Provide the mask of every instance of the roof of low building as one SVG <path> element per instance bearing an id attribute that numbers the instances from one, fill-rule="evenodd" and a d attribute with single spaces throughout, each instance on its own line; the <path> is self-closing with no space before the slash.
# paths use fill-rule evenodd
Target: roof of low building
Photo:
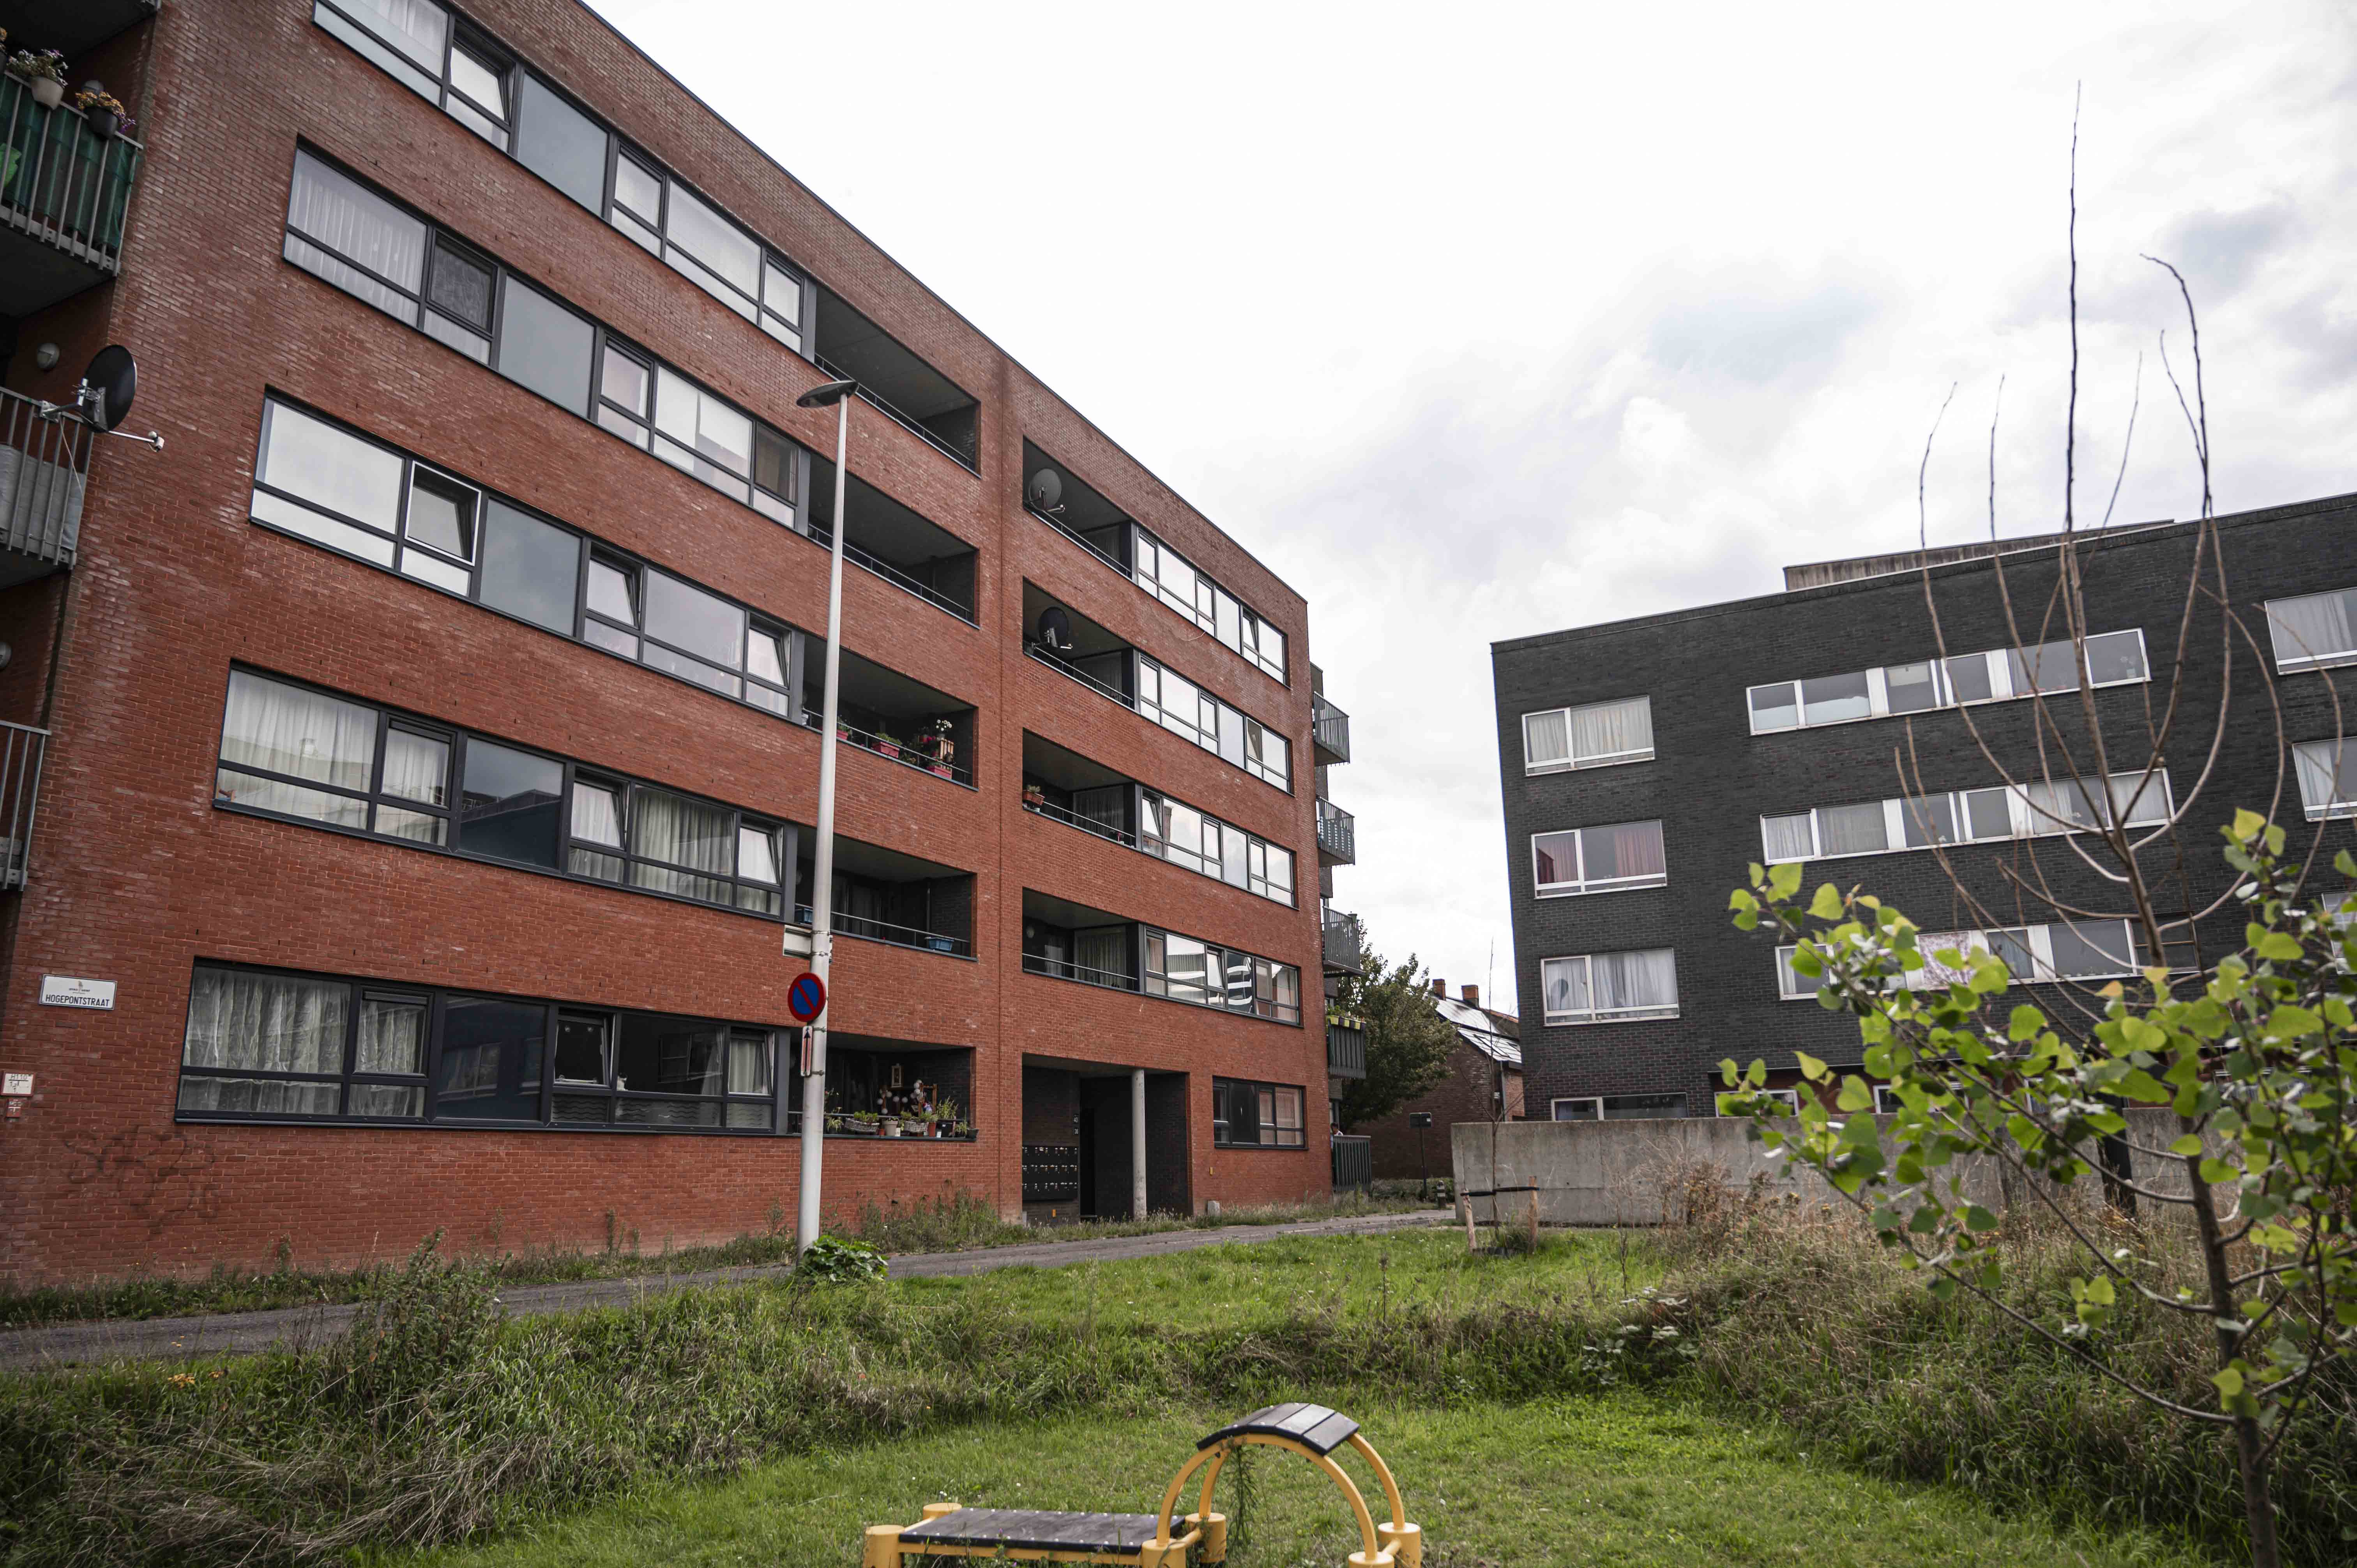
<path id="1" fill-rule="evenodd" d="M 1499 1013 L 1440 994 L 1433 997 L 1439 1014 L 1456 1027 L 1463 1042 L 1502 1065 L 1520 1069 L 1523 1062 L 1518 1041 L 1519 1020 L 1514 1015 Z"/>

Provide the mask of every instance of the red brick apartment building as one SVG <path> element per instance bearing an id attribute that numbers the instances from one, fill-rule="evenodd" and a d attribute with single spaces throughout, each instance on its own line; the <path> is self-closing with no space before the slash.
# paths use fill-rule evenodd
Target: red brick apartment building
<path id="1" fill-rule="evenodd" d="M 807 954 L 828 551 L 839 523 L 847 547 L 826 1196 L 831 1212 L 974 1193 L 1011 1218 L 1300 1199 L 1329 1192 L 1319 886 L 1350 848 L 1348 816 L 1322 803 L 1322 765 L 1348 757 L 1347 718 L 1316 697 L 1304 600 L 594 15 L 571 0 L 9 1 L 10 48 L 55 47 L 137 114 L 135 132 L 0 81 L 0 603 L 5 991 L 0 993 L 0 1274 L 18 1283 L 267 1259 L 283 1242 L 305 1263 L 396 1255 L 438 1227 L 458 1246 L 688 1242 L 770 1229 L 795 1211 L 801 1115 L 787 987 Z M 160 451 L 55 416 L 107 343 L 137 358 L 132 434 L 161 433 Z M 833 376 L 855 377 L 845 519 L 833 515 L 834 414 L 795 401 Z"/>

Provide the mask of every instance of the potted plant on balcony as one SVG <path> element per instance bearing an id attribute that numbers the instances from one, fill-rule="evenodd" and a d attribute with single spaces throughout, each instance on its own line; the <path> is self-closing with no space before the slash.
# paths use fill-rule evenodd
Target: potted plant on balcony
<path id="1" fill-rule="evenodd" d="M 1022 799 L 1025 808 L 1035 811 L 1043 810 L 1047 803 L 1044 789 L 1039 785 L 1026 783 L 1023 788 Z"/>
<path id="2" fill-rule="evenodd" d="M 94 136 L 102 141 L 113 139 L 116 135 L 128 134 L 135 124 L 124 105 L 104 90 L 102 83 L 92 81 L 76 94 L 73 101 Z"/>
<path id="3" fill-rule="evenodd" d="M 36 102 L 45 108 L 55 109 L 63 102 L 67 63 L 62 54 L 55 50 L 22 50 L 8 59 L 8 72 L 26 81 Z"/>
<path id="4" fill-rule="evenodd" d="M 950 733 L 952 723 L 947 717 L 931 720 L 929 730 L 916 738 L 911 746 L 923 757 L 926 769 L 943 778 L 952 778 L 951 765 L 956 747 Z"/>
<path id="5" fill-rule="evenodd" d="M 900 754 L 900 742 L 889 731 L 878 729 L 875 736 L 875 749 L 881 755 L 888 758 L 898 759 Z"/>

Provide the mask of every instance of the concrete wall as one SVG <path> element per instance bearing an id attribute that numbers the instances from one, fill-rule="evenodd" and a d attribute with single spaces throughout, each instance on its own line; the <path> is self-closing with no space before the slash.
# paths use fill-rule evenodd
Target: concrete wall
<path id="1" fill-rule="evenodd" d="M 1453 1171 L 1459 1193 L 1537 1185 L 1541 1218 L 1546 1223 L 1577 1225 L 1653 1224 L 1678 1218 L 1685 1184 L 1705 1167 L 1717 1167 L 1727 1188 L 1743 1191 L 1758 1176 L 1772 1194 L 1796 1194 L 1805 1201 L 1835 1200 L 1838 1196 L 1813 1171 L 1792 1171 L 1748 1136 L 1748 1122 L 1736 1117 L 1460 1124 L 1452 1133 Z M 2179 1135 L 2175 1116 L 2162 1110 L 2128 1112 L 2130 1143 L 2158 1149 Z M 2158 1191 L 2185 1192 L 2184 1170 L 2177 1160 L 2134 1155 L 2134 1179 Z M 2008 1197 L 1992 1163 L 1975 1160 L 1964 1167 L 1968 1192 L 1992 1211 L 2003 1208 Z M 1512 1193 L 1470 1200 L 1476 1220 L 1519 1219 L 1527 1212 L 1528 1195 Z M 2099 1185 L 2092 1176 L 2081 1184 L 2092 1191 Z"/>

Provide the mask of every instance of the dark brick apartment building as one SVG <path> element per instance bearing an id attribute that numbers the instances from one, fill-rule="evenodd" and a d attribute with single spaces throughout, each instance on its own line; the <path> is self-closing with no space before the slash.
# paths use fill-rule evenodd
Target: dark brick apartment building
<path id="1" fill-rule="evenodd" d="M 1320 886 L 1350 847 L 1312 781 L 1348 755 L 1347 717 L 1318 695 L 1303 599 L 586 8 L 568 0 L 255 0 L 229 8 L 182 0 L 0 5 L 12 47 L 56 47 L 138 115 L 135 133 L 0 81 L 1 620 L 4 860 L 0 1275 L 21 1282 L 264 1259 L 283 1240 L 305 1262 L 395 1255 L 439 1227 L 459 1246 L 688 1242 L 770 1228 L 795 1209 L 801 1119 L 787 983 L 804 968 L 820 746 L 840 747 L 826 1197 L 833 1212 L 973 1193 L 1011 1217 L 1263 1202 L 1329 1192 Z M 54 416 L 105 343 L 136 355 L 135 445 Z M 818 734 L 829 540 L 847 547 L 840 734 Z M 845 517 L 834 515 L 834 413 L 795 400 L 834 376 L 855 377 Z"/>
<path id="2" fill-rule="evenodd" d="M 1805 862 L 1805 882 L 1865 886 L 1933 931 L 2002 957 L 2032 1000 L 2057 1006 L 2153 961 L 2123 921 L 2057 917 L 2017 891 L 2043 880 L 2061 903 L 2089 913 L 2120 908 L 2117 890 L 2072 851 L 2072 835 L 2121 813 L 2129 827 L 2159 828 L 2202 773 L 2218 726 L 2224 628 L 2214 602 L 2193 607 L 2179 717 L 2147 781 L 2147 716 L 2164 710 L 2201 528 L 2180 521 L 2081 536 L 2090 686 L 2115 758 L 2107 788 L 2075 789 L 2064 764 L 2042 771 L 2033 695 L 2046 694 L 2058 733 L 2083 757 L 2078 670 L 2061 628 L 2038 629 L 2059 565 L 2058 541 L 2007 541 L 2002 569 L 2026 629 L 2011 635 L 1986 546 L 1933 551 L 1930 575 L 1948 655 L 1940 659 L 1918 558 L 1907 554 L 1790 568 L 1786 592 L 1496 643 L 1493 661 L 1517 972 L 1532 1116 L 1560 1119 L 1712 1115 L 1719 1060 L 1766 1058 L 1771 1087 L 1796 1082 L 1796 1049 L 1844 1066 L 1860 1059 L 1855 1022 L 1815 1006 L 1810 984 L 1765 938 L 1732 927 L 1727 899 L 1753 863 Z M 2322 865 L 2351 841 L 2345 819 L 2357 811 L 2357 754 L 2341 763 L 2330 671 L 2357 662 L 2357 498 L 2341 497 L 2228 516 L 2216 522 L 2228 596 L 2252 639 L 2233 644 L 2233 703 L 2210 778 L 2172 843 L 2165 834 L 2140 852 L 2169 892 L 2165 920 L 2204 910 L 2231 885 L 2216 829 L 2245 806 L 2300 834 L 2324 822 Z M 2241 917 L 2231 904 L 2159 957 L 2179 963 L 2238 946 Z M 1971 916 L 1939 865 L 1941 847 L 1984 908 L 2010 912 L 2004 925 Z M 2008 788 L 1974 743 L 1973 725 L 2019 785 Z M 2283 746 L 2264 685 L 2271 678 L 2282 710 Z"/>

